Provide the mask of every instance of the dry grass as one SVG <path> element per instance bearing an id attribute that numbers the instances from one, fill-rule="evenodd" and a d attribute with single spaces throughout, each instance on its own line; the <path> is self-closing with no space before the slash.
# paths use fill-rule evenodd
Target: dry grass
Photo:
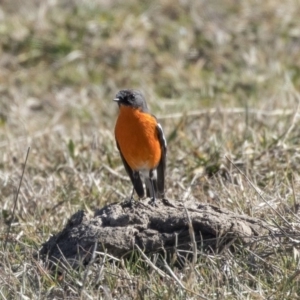
<path id="1" fill-rule="evenodd" d="M 0 274 L 0 299 L 199 299 L 199 294 L 209 299 L 296 299 L 300 293 L 298 240 L 299 224 L 298 208 L 300 185 L 299 169 L 300 155 L 299 119 L 300 51 L 300 5 L 298 0 L 194 1 L 167 0 L 159 1 L 96 1 L 64 0 L 30 1 L 2 0 L 0 8 L 0 152 L 1 253 Z M 131 186 L 126 176 L 115 146 L 113 129 L 118 107 L 111 101 L 118 90 L 125 87 L 139 88 L 144 92 L 153 113 L 160 117 L 169 142 L 167 190 L 168 197 L 180 201 L 193 197 L 199 202 L 210 202 L 237 212 L 262 218 L 281 229 L 285 237 L 276 241 L 268 240 L 233 253 L 229 251 L 212 255 L 203 252 L 199 245 L 197 263 L 178 270 L 177 266 L 162 267 L 159 274 L 143 256 L 133 256 L 131 261 L 120 261 L 103 254 L 97 255 L 101 263 L 92 263 L 89 268 L 55 275 L 44 269 L 37 255 L 39 247 L 51 234 L 60 230 L 71 215 L 79 209 L 92 210 L 109 202 L 120 201 L 130 194 Z M 11 213 L 28 145 L 31 150 L 14 218 Z M 3 249 L 5 233 L 11 220 L 12 228 L 7 249 Z M 230 158 L 248 178 L 243 176 L 226 158 Z M 159 256 L 150 259 L 159 265 L 164 263 Z M 286 236 L 291 231 L 295 234 L 292 239 Z"/>

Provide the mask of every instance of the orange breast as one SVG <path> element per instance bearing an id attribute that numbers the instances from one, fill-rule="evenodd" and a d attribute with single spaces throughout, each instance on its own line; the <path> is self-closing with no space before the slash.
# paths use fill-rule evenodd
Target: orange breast
<path id="1" fill-rule="evenodd" d="M 153 169 L 157 166 L 161 157 L 161 150 L 156 127 L 157 123 L 155 118 L 149 114 L 141 112 L 140 110 L 124 106 L 120 106 L 120 111 L 115 128 L 115 136 L 121 151 L 126 161 L 132 169 L 137 171 Z"/>

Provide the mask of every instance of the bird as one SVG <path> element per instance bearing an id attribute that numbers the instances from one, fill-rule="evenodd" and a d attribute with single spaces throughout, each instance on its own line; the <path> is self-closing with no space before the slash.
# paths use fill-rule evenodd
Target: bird
<path id="1" fill-rule="evenodd" d="M 118 92 L 113 100 L 118 104 L 119 110 L 119 114 L 116 121 L 114 133 L 117 146 L 125 169 L 133 185 L 133 188 L 129 204 L 133 203 L 134 190 L 140 199 L 145 197 L 145 192 L 142 179 L 144 179 L 146 187 L 146 195 L 151 198 L 150 204 L 156 205 L 156 198 L 164 198 L 165 190 L 166 157 L 167 155 L 167 144 L 162 127 L 155 116 L 150 113 L 145 99 L 142 93 L 138 90 L 124 89 Z"/>

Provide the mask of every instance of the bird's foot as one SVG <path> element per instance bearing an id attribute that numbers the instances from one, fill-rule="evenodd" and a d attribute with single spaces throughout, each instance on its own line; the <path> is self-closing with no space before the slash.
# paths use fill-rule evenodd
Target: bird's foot
<path id="1" fill-rule="evenodd" d="M 175 208 L 177 207 L 166 198 L 164 198 L 163 197 L 162 202 L 165 206 L 167 206 Z"/>
<path id="2" fill-rule="evenodd" d="M 134 209 L 132 208 L 136 207 L 137 203 L 137 201 L 136 201 L 132 198 L 128 198 L 130 199 L 125 199 L 127 200 L 123 201 L 122 205 L 123 209 L 124 207 L 128 207 Z"/>
<path id="3" fill-rule="evenodd" d="M 151 198 L 151 199 L 149 203 L 149 205 L 157 207 L 158 206 L 156 202 L 156 198 L 155 197 Z"/>

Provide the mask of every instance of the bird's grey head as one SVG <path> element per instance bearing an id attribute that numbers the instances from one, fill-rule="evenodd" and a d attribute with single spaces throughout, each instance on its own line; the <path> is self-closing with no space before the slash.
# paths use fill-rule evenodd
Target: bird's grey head
<path id="1" fill-rule="evenodd" d="M 119 91 L 116 96 L 113 100 L 117 102 L 120 107 L 122 105 L 140 109 L 144 112 L 147 112 L 148 110 L 145 98 L 141 92 L 136 90 L 125 89 Z"/>

